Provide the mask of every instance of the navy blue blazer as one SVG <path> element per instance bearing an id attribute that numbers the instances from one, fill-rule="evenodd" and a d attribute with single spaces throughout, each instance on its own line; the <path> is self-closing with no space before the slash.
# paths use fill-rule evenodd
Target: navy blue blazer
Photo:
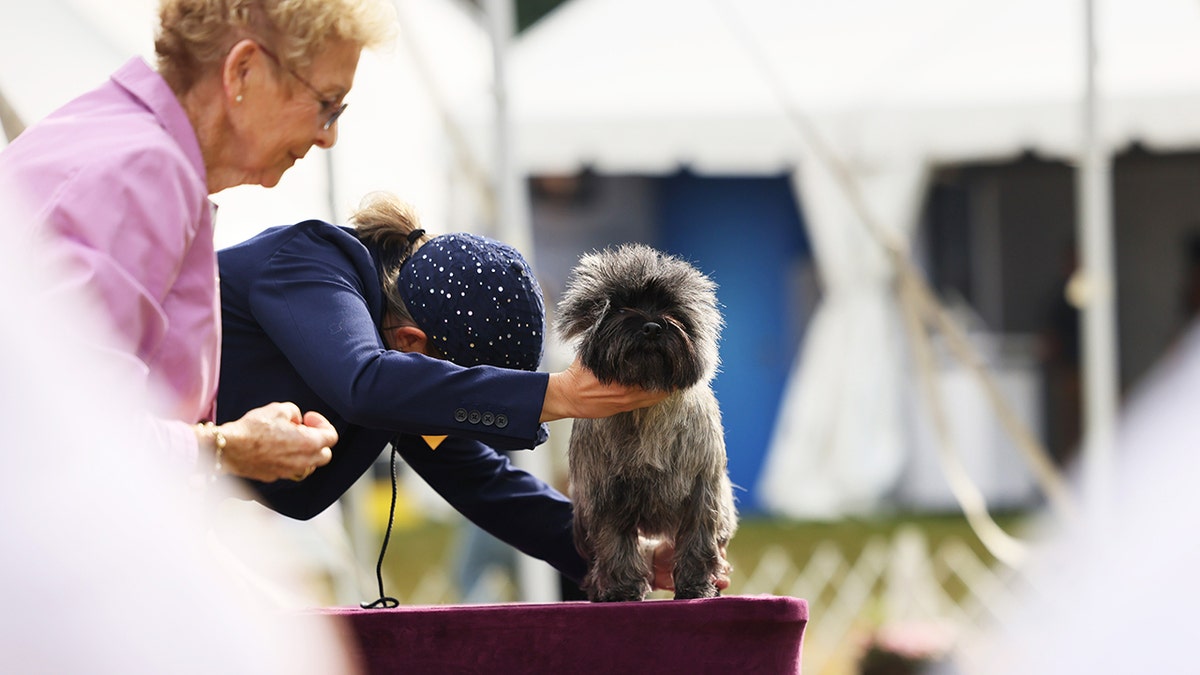
<path id="1" fill-rule="evenodd" d="M 546 425 L 538 423 L 549 374 L 480 366 L 464 368 L 443 360 L 386 349 L 380 332 L 386 304 L 379 284 L 379 256 L 356 238 L 351 230 L 315 220 L 271 229 L 218 253 L 223 330 L 217 422 L 236 420 L 252 409 L 274 401 L 294 401 L 303 411 L 316 410 L 329 419 L 340 435 L 331 462 L 303 481 L 250 482 L 258 500 L 280 513 L 297 519 L 309 519 L 336 501 L 373 463 L 390 441 L 408 465 L 463 515 L 493 535 L 579 581 L 587 568 L 572 544 L 572 506 L 565 496 L 534 476 L 513 466 L 499 450 L 531 448 L 547 439 Z M 420 435 L 450 436 L 433 451 Z"/>

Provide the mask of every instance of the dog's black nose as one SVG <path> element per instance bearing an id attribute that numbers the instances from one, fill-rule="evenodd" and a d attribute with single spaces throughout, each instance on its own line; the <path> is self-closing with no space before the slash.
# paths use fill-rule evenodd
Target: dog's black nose
<path id="1" fill-rule="evenodd" d="M 662 328 L 660 324 L 649 320 L 648 322 L 644 323 L 641 329 L 642 334 L 651 339 L 656 338 L 661 334 Z"/>

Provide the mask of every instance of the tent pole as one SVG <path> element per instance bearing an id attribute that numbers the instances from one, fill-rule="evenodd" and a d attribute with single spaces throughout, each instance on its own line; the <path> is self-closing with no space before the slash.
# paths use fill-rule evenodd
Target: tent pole
<path id="1" fill-rule="evenodd" d="M 523 176 L 518 172 L 514 158 L 507 86 L 507 55 L 516 26 L 514 0 L 486 0 L 483 4 L 493 49 L 494 91 L 496 106 L 493 184 L 495 197 L 494 236 L 512 246 L 523 254 L 534 269 L 533 243 L 529 225 L 528 199 L 523 187 Z M 517 552 L 517 584 L 521 600 L 527 602 L 553 602 L 561 599 L 556 576 L 548 564 Z M 551 483 L 548 452 L 531 452 L 512 453 L 514 464 Z"/>
<path id="2" fill-rule="evenodd" d="M 514 0 L 484 0 L 484 7 L 492 40 L 495 111 L 494 182 L 496 199 L 493 225 L 496 229 L 493 236 L 511 245 L 522 253 L 533 264 L 532 236 L 529 231 L 528 201 L 523 186 L 523 177 L 516 168 L 513 147 L 513 132 L 508 92 L 508 53 L 512 37 L 515 33 L 515 11 Z"/>
<path id="3" fill-rule="evenodd" d="M 327 188 L 326 192 L 327 204 L 329 211 L 329 223 L 340 223 L 337 204 L 337 191 L 336 170 L 333 153 L 334 149 L 330 148 L 323 153 L 325 158 L 325 167 L 327 179 Z"/>
<path id="4" fill-rule="evenodd" d="M 0 128 L 3 132 L 7 142 L 11 143 L 24 130 L 25 126 L 20 117 L 12 107 L 0 90 Z"/>
<path id="5" fill-rule="evenodd" d="M 1118 384 L 1115 294 L 1116 285 L 1113 257 L 1111 205 L 1111 159 L 1106 142 L 1100 132 L 1096 70 L 1097 60 L 1095 0 L 1084 0 L 1085 64 L 1085 85 L 1082 115 L 1083 127 L 1081 157 L 1077 174 L 1079 256 L 1086 295 L 1082 306 L 1083 402 L 1083 463 L 1082 472 L 1084 497 L 1092 512 L 1102 519 L 1111 500 L 1116 417 L 1118 406 Z"/>

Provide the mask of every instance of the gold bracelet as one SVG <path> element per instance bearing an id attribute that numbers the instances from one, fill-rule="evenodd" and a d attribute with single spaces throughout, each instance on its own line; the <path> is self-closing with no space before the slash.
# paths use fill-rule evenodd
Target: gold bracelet
<path id="1" fill-rule="evenodd" d="M 222 472 L 223 466 L 222 464 L 223 452 L 226 446 L 226 440 L 222 432 L 210 421 L 196 424 L 199 429 L 210 434 L 212 437 L 215 450 L 215 462 L 212 477 L 214 481 Z"/>

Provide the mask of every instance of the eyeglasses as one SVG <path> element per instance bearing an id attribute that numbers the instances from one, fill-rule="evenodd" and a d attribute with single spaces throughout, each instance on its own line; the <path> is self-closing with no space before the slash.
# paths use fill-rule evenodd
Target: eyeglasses
<path id="1" fill-rule="evenodd" d="M 322 116 L 327 116 L 322 128 L 326 130 L 331 128 L 348 107 L 348 103 L 337 104 L 336 100 L 326 99 L 316 87 L 292 69 L 284 64 L 280 58 L 260 42 L 255 41 L 256 45 L 279 66 L 290 74 L 310 90 L 320 103 Z"/>

